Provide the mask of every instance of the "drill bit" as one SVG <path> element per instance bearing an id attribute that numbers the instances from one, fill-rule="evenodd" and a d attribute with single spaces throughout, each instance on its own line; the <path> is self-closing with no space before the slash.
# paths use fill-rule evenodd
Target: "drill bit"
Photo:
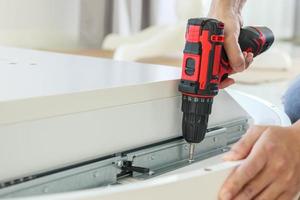
<path id="1" fill-rule="evenodd" d="M 194 157 L 195 143 L 190 143 L 189 154 L 189 161 L 188 159 L 189 163 L 192 163 L 194 161 Z"/>

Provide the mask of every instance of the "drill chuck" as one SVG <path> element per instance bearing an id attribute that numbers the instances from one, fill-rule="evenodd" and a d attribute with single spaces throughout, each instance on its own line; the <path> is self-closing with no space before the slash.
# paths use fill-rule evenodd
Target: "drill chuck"
<path id="1" fill-rule="evenodd" d="M 211 112 L 213 100 L 213 98 L 205 98 L 193 97 L 185 95 L 182 95 L 182 107 L 181 109 L 183 113 L 183 117 L 182 126 L 183 136 L 187 142 L 192 143 L 199 143 L 204 139 L 208 124 L 208 119 Z"/>

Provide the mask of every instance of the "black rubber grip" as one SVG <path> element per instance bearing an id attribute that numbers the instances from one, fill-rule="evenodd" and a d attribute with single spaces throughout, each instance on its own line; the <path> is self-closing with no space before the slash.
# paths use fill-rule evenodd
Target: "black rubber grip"
<path id="1" fill-rule="evenodd" d="M 262 53 L 268 49 L 270 48 L 274 41 L 274 35 L 272 31 L 269 28 L 265 27 L 253 27 L 249 26 L 241 29 L 240 35 L 239 38 L 239 43 L 242 51 L 252 52 L 254 55 L 254 57 Z"/>
<path id="2" fill-rule="evenodd" d="M 246 51 L 247 52 L 252 52 L 254 55 L 254 57 L 264 52 L 271 47 L 275 39 L 273 33 L 269 28 L 265 27 L 259 27 L 249 26 L 241 29 L 239 37 L 239 41 L 238 41 L 242 52 Z M 224 47 L 222 50 L 222 56 L 224 60 L 224 61 L 228 62 L 228 58 Z"/>

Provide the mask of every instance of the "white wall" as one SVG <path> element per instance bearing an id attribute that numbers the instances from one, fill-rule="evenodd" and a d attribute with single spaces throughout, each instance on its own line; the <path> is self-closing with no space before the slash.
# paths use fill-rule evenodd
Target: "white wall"
<path id="1" fill-rule="evenodd" d="M 80 5 L 81 0 L 0 0 L 0 44 L 16 45 L 25 47 L 38 48 L 62 49 L 77 48 L 79 44 L 80 33 L 85 31 L 80 29 Z M 292 36 L 294 29 L 294 12 L 295 0 L 248 0 L 245 9 L 243 13 L 245 21 L 245 25 L 257 25 L 257 24 L 269 26 L 274 31 L 277 38 L 284 38 Z M 153 0 L 152 21 L 155 24 L 170 24 L 176 22 L 175 4 L 176 0 Z M 206 5 L 207 10 L 211 0 L 203 0 Z"/>
<path id="2" fill-rule="evenodd" d="M 154 24 L 161 25 L 172 24 L 176 23 L 176 0 L 152 0 L 151 5 L 152 6 L 151 11 L 152 9 L 151 18 L 151 22 Z"/>
<path id="3" fill-rule="evenodd" d="M 276 38 L 289 38 L 293 37 L 295 20 L 295 12 L 296 0 L 248 0 L 243 13 L 245 22 L 245 25 L 262 25 L 270 27 L 274 33 Z"/>
<path id="4" fill-rule="evenodd" d="M 295 3 L 298 0 L 248 0 L 245 7 L 243 11 L 244 23 L 246 25 L 260 25 L 267 26 L 271 28 L 275 34 L 276 38 L 288 38 L 293 36 L 294 29 Z M 155 13 L 153 13 L 153 22 L 157 24 L 168 24 L 176 22 L 176 17 L 175 6 L 176 0 L 151 0 L 154 1 L 154 7 Z M 203 0 L 204 4 L 205 13 L 209 13 L 208 12 L 210 6 L 211 0 Z M 182 0 L 187 1 L 189 0 Z"/>
<path id="5" fill-rule="evenodd" d="M 77 46 L 79 34 L 80 0 L 0 0 L 0 44 L 4 44 L 35 48 L 71 48 Z"/>

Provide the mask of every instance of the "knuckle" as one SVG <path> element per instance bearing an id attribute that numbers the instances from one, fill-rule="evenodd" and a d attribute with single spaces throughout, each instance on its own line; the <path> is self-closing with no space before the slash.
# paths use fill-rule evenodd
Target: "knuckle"
<path id="1" fill-rule="evenodd" d="M 267 141 L 265 144 L 265 148 L 267 153 L 273 154 L 274 152 L 275 150 L 276 152 L 276 144 L 270 141 Z"/>
<path id="2" fill-rule="evenodd" d="M 244 175 L 245 177 L 244 178 L 248 180 L 253 178 L 253 177 L 255 174 L 257 167 L 258 169 L 258 164 L 254 163 L 256 164 L 254 164 L 249 168 L 245 170 Z"/>
<path id="3" fill-rule="evenodd" d="M 256 131 L 254 130 L 258 127 L 254 125 L 253 125 L 249 127 L 247 132 L 246 133 L 246 134 L 250 134 L 251 132 Z"/>
<path id="4" fill-rule="evenodd" d="M 260 135 L 265 132 L 268 127 L 264 126 L 261 126 L 257 125 L 255 126 L 251 126 L 251 128 L 249 128 L 249 132 L 248 133 L 252 135 L 253 134 L 258 135 L 256 134 Z"/>
<path id="5" fill-rule="evenodd" d="M 259 130 L 261 130 L 261 126 L 257 125 L 254 125 L 250 126 L 247 133 L 251 135 L 258 132 L 262 132 Z"/>
<path id="6" fill-rule="evenodd" d="M 271 200 L 269 198 L 265 197 L 260 197 L 256 198 L 256 200 Z"/>
<path id="7" fill-rule="evenodd" d="M 260 130 L 261 126 L 259 126 L 255 125 L 257 126 L 252 126 L 251 129 L 252 132 L 256 132 Z"/>
<path id="8" fill-rule="evenodd" d="M 278 134 L 280 131 L 279 132 L 279 127 L 274 126 L 271 126 L 267 127 L 265 131 L 265 135 L 266 135 L 271 138 L 276 138 Z"/>
<path id="9" fill-rule="evenodd" d="M 289 171 L 288 171 L 284 179 L 284 182 L 288 183 L 290 185 L 294 184 L 293 183 L 293 179 L 294 181 L 295 174 L 293 170 Z"/>
<path id="10" fill-rule="evenodd" d="M 226 191 L 230 193 L 234 193 L 236 187 L 237 188 L 239 185 L 240 184 L 236 181 L 233 181 L 229 182 L 226 186 Z"/>
<path id="11" fill-rule="evenodd" d="M 254 195 L 254 191 L 255 191 L 253 187 L 250 185 L 248 186 L 246 186 L 242 193 L 243 196 L 247 198 L 252 198 Z"/>
<path id="12" fill-rule="evenodd" d="M 243 138 L 231 148 L 234 149 L 232 150 L 239 151 L 240 149 L 244 149 L 247 145 L 246 140 L 245 142 L 245 138 Z"/>
<path id="13" fill-rule="evenodd" d="M 230 182 L 227 187 L 227 191 L 230 192 L 232 192 L 237 185 L 236 182 Z"/>
<path id="14" fill-rule="evenodd" d="M 284 159 L 282 158 L 280 159 L 278 159 L 274 165 L 274 169 L 276 172 L 280 172 L 284 170 L 285 168 L 286 163 Z"/>
<path id="15" fill-rule="evenodd" d="M 269 135 L 273 135 L 274 133 L 274 127 L 270 126 L 266 129 L 265 134 Z"/>

